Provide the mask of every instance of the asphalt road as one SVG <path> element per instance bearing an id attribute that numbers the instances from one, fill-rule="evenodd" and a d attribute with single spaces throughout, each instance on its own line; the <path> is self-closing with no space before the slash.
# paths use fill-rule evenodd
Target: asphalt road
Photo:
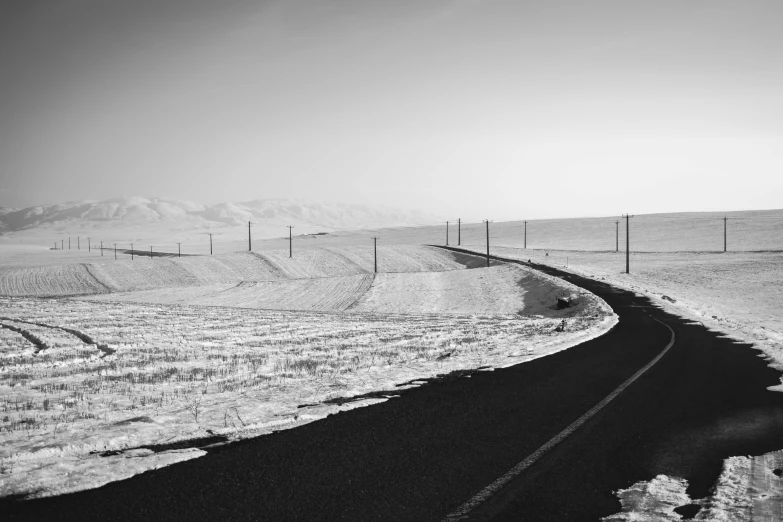
<path id="1" fill-rule="evenodd" d="M 591 280 L 540 267 L 549 274 L 560 275 L 602 297 L 618 314 L 621 322 L 606 335 L 559 353 L 509 368 L 439 381 L 402 392 L 400 397 L 375 406 L 348 411 L 305 426 L 216 448 L 204 457 L 143 474 L 93 490 L 41 500 L 0 502 L 4 517 L 13 520 L 423 520 L 439 521 L 564 429 L 660 353 L 671 339 L 671 332 L 653 317 L 672 327 L 677 340 L 664 357 L 595 416 L 487 502 L 471 513 L 471 520 L 592 520 L 619 511 L 620 505 L 612 491 L 664 473 L 688 478 L 692 497 L 704 496 L 719 473 L 723 457 L 756 454 L 783 448 L 783 395 L 764 389 L 779 382 L 779 372 L 768 368 L 755 350 L 652 307 L 647 299 Z"/>

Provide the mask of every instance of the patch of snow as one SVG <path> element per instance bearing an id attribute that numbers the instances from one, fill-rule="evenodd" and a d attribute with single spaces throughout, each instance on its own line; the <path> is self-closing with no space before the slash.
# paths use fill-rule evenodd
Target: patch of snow
<path id="1" fill-rule="evenodd" d="M 617 491 L 616 495 L 620 500 L 622 507 L 622 512 L 602 519 L 607 522 L 636 521 L 640 522 L 677 521 L 683 518 L 673 510 L 679 507 L 691 503 L 690 497 L 686 494 L 687 482 L 683 479 L 673 478 L 662 474 L 649 481 L 637 483 L 627 489 Z"/>
<path id="2" fill-rule="evenodd" d="M 60 452 L 53 455 L 42 452 L 21 455 L 3 460 L 0 469 L 0 497 L 19 493 L 29 498 L 37 498 L 65 494 L 100 487 L 110 482 L 125 479 L 146 471 L 152 470 L 205 455 L 205 451 L 193 448 L 155 452 L 147 449 L 133 449 L 121 451 L 116 455 L 102 456 L 98 453 L 84 452 L 74 453 Z"/>

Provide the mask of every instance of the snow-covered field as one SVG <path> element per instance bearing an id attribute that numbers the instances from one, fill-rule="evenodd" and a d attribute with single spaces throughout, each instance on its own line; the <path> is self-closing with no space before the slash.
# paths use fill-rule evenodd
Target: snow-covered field
<path id="1" fill-rule="evenodd" d="M 524 249 L 512 242 L 512 246 L 494 245 L 491 252 L 499 256 L 552 265 L 567 271 L 603 279 L 610 284 L 642 294 L 669 312 L 702 323 L 709 328 L 754 345 L 763 351 L 773 367 L 783 370 L 783 316 L 780 312 L 780 304 L 783 300 L 783 252 L 674 252 L 632 253 L 630 257 L 631 274 L 625 274 L 625 253 Z M 709 498 L 692 501 L 704 507 L 695 517 L 699 520 L 774 520 L 761 515 L 777 510 L 778 515 L 783 509 L 783 488 L 772 470 L 780 469 L 783 452 L 752 457 L 738 456 L 725 460 L 723 473 L 716 485 L 717 491 Z M 692 502 L 685 493 L 687 482 L 681 478 L 660 476 L 618 493 L 625 511 L 605 520 L 681 520 L 680 516 L 672 509 Z M 471 249 L 481 252 L 484 247 L 475 245 Z M 783 383 L 772 389 L 783 391 Z"/>
<path id="2" fill-rule="evenodd" d="M 82 294 L 92 294 L 213 285 L 235 285 L 241 282 L 333 277 L 372 274 L 374 269 L 372 248 L 341 247 L 321 248 L 315 247 L 303 250 L 290 258 L 288 251 L 241 252 L 214 256 L 148 257 L 135 256 L 134 261 L 126 254 L 116 261 L 110 256 L 93 255 L 90 259 L 81 259 L 61 264 L 42 264 L 38 266 L 0 268 L 0 295 L 13 296 L 58 296 Z M 465 269 L 470 260 L 458 260 L 459 255 L 445 254 L 437 248 L 402 245 L 398 246 L 383 246 L 378 248 L 378 271 L 385 273 L 457 270 Z M 47 255 L 57 258 L 61 252 L 43 252 L 39 257 Z"/>
<path id="3" fill-rule="evenodd" d="M 550 306 L 559 298 L 574 294 L 549 280 L 513 265 L 503 265 L 477 271 L 467 270 L 455 270 L 439 272 L 361 274 L 349 276 L 289 279 L 268 281 L 245 281 L 231 286 L 211 285 L 99 294 L 83 298 L 93 301 L 130 302 L 162 304 L 180 304 L 285 310 L 338 311 L 390 313 L 515 314 L 551 314 Z"/>
<path id="4" fill-rule="evenodd" d="M 168 288 L 106 294 L 90 297 L 94 301 L 134 302 L 164 304 L 179 304 L 288 310 L 343 311 L 353 307 L 356 303 L 370 288 L 373 282 L 372 274 L 328 277 L 323 278 L 264 281 L 245 281 L 229 286 L 222 285 L 192 286 L 172 290 Z"/>
<path id="5" fill-rule="evenodd" d="M 7 269 L 0 271 L 0 295 L 15 296 L 36 295 L 59 296 L 106 292 L 106 288 L 92 276 L 88 268 L 81 264 L 73 264 L 69 265 L 62 265 L 12 269 Z"/>
<path id="6" fill-rule="evenodd" d="M 383 400 L 383 393 L 357 400 L 347 399 L 369 393 L 395 390 L 454 370 L 503 367 L 558 351 L 605 332 L 617 319 L 603 301 L 565 282 L 517 266 L 498 264 L 489 268 L 465 269 L 476 260 L 427 247 L 400 246 L 379 248 L 379 267 L 393 273 L 371 274 L 372 258 L 362 248 L 316 249 L 290 259 L 285 251 L 206 258 L 142 259 L 86 267 L 101 289 L 80 298 L 39 299 L 27 297 L 0 297 L 0 494 L 49 495 L 98 486 L 142 471 L 204 454 L 198 450 L 154 452 L 144 446 L 218 435 L 240 439 L 317 420 L 330 413 Z M 23 288 L 34 295 L 48 292 L 55 282 L 40 275 Z M 574 308 L 555 310 L 556 297 L 574 297 Z M 73 294 L 91 293 L 92 285 L 75 286 Z M 40 274 L 60 274 L 60 267 L 38 268 Z M 36 291 L 35 280 L 47 291 Z"/>
<path id="7" fill-rule="evenodd" d="M 96 318 L 116 310 L 147 312 L 145 320 L 128 329 L 133 335 L 155 325 L 160 310 L 211 310 L 187 304 L 265 309 L 251 310 L 226 309 L 250 322 L 273 313 L 292 324 L 333 322 L 340 331 L 365 332 L 367 341 L 354 342 L 358 359 L 376 361 L 344 375 L 332 369 L 329 378 L 301 371 L 276 374 L 291 386 L 268 387 L 275 393 L 254 389 L 235 399 L 241 420 L 213 410 L 211 425 L 174 423 L 172 440 L 225 430 L 233 438 L 296 425 L 351 404 L 284 410 L 295 401 L 286 395 L 298 389 L 297 378 L 318 390 L 311 402 L 393 387 L 397 383 L 475 365 L 501 366 L 574 344 L 578 336 L 591 336 L 597 331 L 569 318 L 566 332 L 554 334 L 551 326 L 560 322 L 547 307 L 553 298 L 573 291 L 537 278 L 529 281 L 509 267 L 465 271 L 482 263 L 415 245 L 444 243 L 446 226 L 399 228 L 294 236 L 294 259 L 288 259 L 288 236 L 254 242 L 254 253 L 175 258 L 113 259 L 112 252 L 55 251 L 28 245 L 2 245 L 0 252 L 0 295 L 49 295 L 90 294 L 77 301 L 59 301 L 53 319 L 71 321 L 62 315 L 68 307 L 87 307 Z M 631 219 L 631 275 L 624 274 L 624 222 L 620 222 L 620 253 L 615 253 L 615 218 L 532 220 L 527 223 L 527 249 L 522 248 L 525 230 L 522 222 L 492 223 L 489 234 L 492 254 L 556 265 L 648 296 L 665 309 L 762 348 L 772 365 L 783 369 L 783 318 L 777 307 L 783 300 L 783 210 L 728 213 L 728 253 L 723 253 L 723 213 L 642 215 Z M 36 477 L 48 477 L 40 494 L 69 490 L 64 471 L 98 474 L 79 487 L 89 487 L 178 459 L 197 457 L 197 451 L 151 455 L 144 450 L 110 456 L 89 455 L 90 448 L 145 445 L 101 435 L 105 425 L 133 418 L 133 410 L 115 410 L 102 425 L 97 419 L 68 422 L 74 434 L 60 438 L 61 427 L 25 431 L 26 446 L 0 464 L 2 491 L 34 492 Z M 771 470 L 780 468 L 780 454 L 727 459 L 715 498 L 694 500 L 704 506 L 698 518 L 751 520 L 739 510 L 721 512 L 722 506 L 743 506 L 765 496 L 766 507 L 780 505 L 780 493 L 772 491 Z M 685 485 L 676 477 L 654 477 L 619 494 L 627 511 L 616 520 L 677 520 L 677 514 L 657 515 L 641 508 L 657 509 L 660 491 L 682 506 Z M 473 325 L 498 352 L 469 349 L 470 342 L 456 342 L 453 350 L 449 327 Z M 12 330 L 1 329 L 3 352 L 31 358 L 35 345 Z M 387 364 L 373 350 L 391 353 L 415 339 L 426 340 L 430 356 L 408 354 Z M 63 360 L 125 358 L 125 349 L 103 356 L 90 346 L 65 349 L 58 354 Z M 462 224 L 462 246 L 483 254 L 485 228 L 482 224 Z M 242 229 L 233 240 L 216 234 L 215 253 L 235 252 L 247 248 Z M 25 411 L 19 402 L 13 409 L 16 429 L 2 432 L 1 438 L 37 424 L 20 421 Z M 123 436 L 147 432 L 159 424 L 140 421 L 126 424 Z M 171 402 L 169 418 L 193 419 L 183 403 Z M 261 395 L 283 408 L 270 416 L 254 405 L 263 403 Z M 183 328 L 197 330 L 202 311 L 192 317 L 183 311 Z M 33 387 L 0 388 L 3 397 L 20 397 Z M 373 275 L 372 236 L 378 236 L 378 275 Z M 208 254 L 206 235 L 186 248 Z M 52 457 L 68 454 L 60 472 L 52 473 Z M 292 361 L 313 356 L 319 350 L 295 349 Z M 55 334 L 24 323 L 29 333 L 42 338 Z M 308 333 L 302 346 L 319 347 L 318 335 Z M 376 331 L 347 328 L 354 320 Z M 513 325 L 521 330 L 496 330 L 492 325 Z M 512 346 L 534 347 L 531 353 L 510 350 Z M 95 438 L 82 447 L 80 438 L 89 432 Z M 69 379 L 78 382 L 91 374 L 86 370 Z M 377 321 L 388 321 L 388 337 Z M 258 342 L 260 347 L 274 346 L 272 339 Z M 452 222 L 450 241 L 455 244 L 456 228 Z M 435 338 L 421 324 L 434 325 Z M 237 341 L 228 341 L 243 350 L 251 349 Z M 234 331 L 215 326 L 222 336 Z M 91 428 L 79 428 L 78 422 L 93 423 Z M 33 303 L 25 298 L 5 303 Z M 47 271 L 39 267 L 67 264 Z M 327 332 L 324 342 L 337 344 Z M 58 435 L 47 443 L 43 434 Z M 515 292 L 507 292 L 516 277 Z M 753 513 L 764 513 L 759 503 Z M 137 416 L 155 418 L 146 412 Z"/>

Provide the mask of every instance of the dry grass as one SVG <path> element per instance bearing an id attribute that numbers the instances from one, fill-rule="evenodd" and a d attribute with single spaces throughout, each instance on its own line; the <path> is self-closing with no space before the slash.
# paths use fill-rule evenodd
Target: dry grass
<path id="1" fill-rule="evenodd" d="M 0 337 L 0 431 L 6 456 L 21 450 L 30 451 L 53 444 L 84 442 L 126 434 L 127 426 L 118 429 L 116 424 L 141 415 L 160 420 L 148 434 L 154 439 L 159 433 L 179 434 L 185 425 L 198 424 L 195 428 L 229 428 L 227 412 L 233 406 L 247 424 L 269 420 L 270 413 L 253 401 L 269 404 L 280 401 L 273 409 L 289 411 L 299 403 L 321 402 L 350 391 L 374 390 L 377 376 L 383 374 L 391 386 L 407 371 L 430 373 L 448 369 L 455 364 L 480 365 L 498 354 L 533 355 L 522 347 L 536 340 L 556 338 L 559 319 L 467 316 L 348 314 L 260 311 L 213 307 L 187 307 L 49 300 L 5 299 L 0 302 L 0 315 L 41 324 L 5 320 L 37 334 L 48 347 L 36 353 L 18 333 L 5 329 Z M 42 325 L 68 325 L 117 351 L 110 356 L 63 330 Z M 572 332 L 594 325 L 589 318 L 573 319 Z"/>

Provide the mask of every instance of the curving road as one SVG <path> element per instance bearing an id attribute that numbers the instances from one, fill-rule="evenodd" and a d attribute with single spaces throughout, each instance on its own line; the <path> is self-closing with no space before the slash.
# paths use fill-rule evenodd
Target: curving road
<path id="1" fill-rule="evenodd" d="M 651 306 L 647 299 L 593 280 L 564 273 L 550 267 L 535 266 L 550 274 L 563 277 L 603 298 L 617 313 L 621 322 L 606 335 L 557 354 L 501 370 L 446 379 L 400 393 L 400 397 L 375 406 L 348 411 L 302 427 L 212 449 L 204 457 L 75 494 L 26 502 L 2 501 L 0 514 L 11 520 L 413 520 L 443 520 L 553 439 L 661 354 L 675 335 L 671 349 L 608 403 L 485 500 L 469 508 L 467 520 L 595 520 L 621 508 L 612 491 L 664 473 L 688 478 L 692 497 L 705 496 L 726 456 L 764 453 L 783 446 L 783 395 L 764 389 L 779 382 L 779 373 L 767 367 L 756 351 Z"/>

